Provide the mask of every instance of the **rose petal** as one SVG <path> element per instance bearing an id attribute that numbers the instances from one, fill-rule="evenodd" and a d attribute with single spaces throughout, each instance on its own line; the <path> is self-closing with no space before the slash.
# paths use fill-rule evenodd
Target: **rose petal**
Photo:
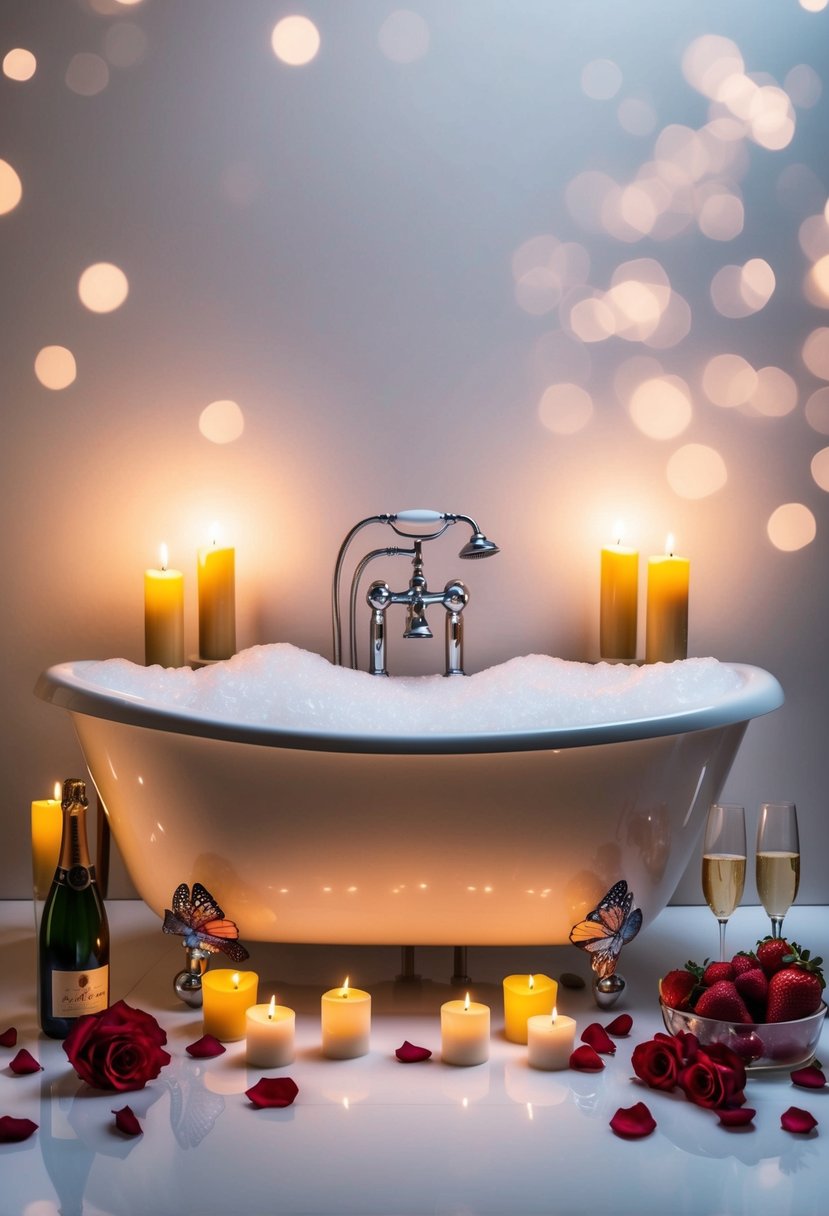
<path id="1" fill-rule="evenodd" d="M 404 1063 L 410 1063 L 423 1061 L 430 1058 L 432 1054 L 431 1050 L 411 1044 L 409 1041 L 405 1041 L 395 1052 L 397 1059 Z"/>
<path id="2" fill-rule="evenodd" d="M 633 1024 L 633 1020 L 630 1014 L 622 1013 L 615 1018 L 606 1028 L 608 1034 L 619 1037 L 627 1036 L 631 1031 Z"/>
<path id="3" fill-rule="evenodd" d="M 744 1106 L 732 1108 L 723 1108 L 718 1111 L 719 1120 L 721 1124 L 727 1127 L 735 1127 L 744 1126 L 750 1123 L 756 1114 L 754 1109 Z"/>
<path id="4" fill-rule="evenodd" d="M 0 1142 L 18 1142 L 29 1138 L 38 1128 L 37 1124 L 28 1119 L 9 1116 L 1 1116 L 0 1121 Z"/>
<path id="5" fill-rule="evenodd" d="M 263 1077 L 251 1088 L 244 1092 L 254 1106 L 258 1108 L 275 1107 L 285 1107 L 291 1105 L 295 1099 L 299 1091 L 295 1082 L 290 1077 L 278 1078 L 267 1078 Z"/>
<path id="6" fill-rule="evenodd" d="M 781 1125 L 783 1129 L 792 1132 L 805 1134 L 810 1132 L 816 1127 L 818 1122 L 808 1111 L 792 1106 L 781 1115 Z"/>
<path id="7" fill-rule="evenodd" d="M 10 1027 L 0 1035 L 0 1046 L 5 1047 L 14 1047 L 17 1042 L 17 1031 L 15 1027 Z"/>
<path id="8" fill-rule="evenodd" d="M 598 1052 L 606 1054 L 615 1054 L 616 1046 L 610 1038 L 606 1030 L 598 1023 L 590 1023 L 580 1035 L 581 1040 Z"/>
<path id="9" fill-rule="evenodd" d="M 10 1070 L 16 1075 L 23 1075 L 32 1073 L 43 1070 L 38 1061 L 25 1049 L 20 1049 L 14 1058 L 9 1064 Z"/>
<path id="10" fill-rule="evenodd" d="M 604 1063 L 594 1049 L 588 1045 L 584 1045 L 575 1049 L 572 1053 L 569 1059 L 569 1067 L 581 1071 L 600 1071 L 605 1067 Z"/>
<path id="11" fill-rule="evenodd" d="M 822 1069 L 814 1065 L 813 1065 L 791 1072 L 790 1076 L 791 1080 L 795 1085 L 806 1088 L 812 1088 L 816 1089 L 825 1087 L 826 1083 L 826 1077 Z"/>
<path id="12" fill-rule="evenodd" d="M 119 1131 L 125 1135 L 130 1136 L 141 1135 L 143 1130 L 137 1118 L 129 1105 L 127 1105 L 117 1110 L 113 1109 L 112 1112 L 116 1117 L 115 1122 Z"/>
<path id="13" fill-rule="evenodd" d="M 222 1054 L 226 1051 L 226 1047 L 216 1038 L 209 1034 L 205 1034 L 200 1039 L 189 1045 L 185 1049 L 190 1056 L 196 1058 L 211 1058 Z"/>
<path id="14" fill-rule="evenodd" d="M 619 1108 L 610 1121 L 611 1128 L 618 1135 L 625 1138 L 636 1138 L 646 1136 L 652 1133 L 656 1127 L 656 1122 L 647 1106 L 640 1102 L 629 1108 Z"/>

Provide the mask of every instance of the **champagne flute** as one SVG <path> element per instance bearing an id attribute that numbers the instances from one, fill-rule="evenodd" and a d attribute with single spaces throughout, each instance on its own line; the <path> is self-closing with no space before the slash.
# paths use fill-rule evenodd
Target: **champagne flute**
<path id="1" fill-rule="evenodd" d="M 796 897 L 799 885 L 800 867 L 799 837 L 795 804 L 790 802 L 761 804 L 758 825 L 756 852 L 756 885 L 764 909 L 771 920 L 772 937 L 781 938 L 783 918 Z"/>
<path id="2" fill-rule="evenodd" d="M 719 922 L 720 959 L 725 961 L 725 932 L 728 919 L 740 902 L 744 888 L 746 864 L 745 814 L 742 805 L 715 803 L 709 809 L 705 831 L 702 864 L 702 888 L 707 903 Z"/>

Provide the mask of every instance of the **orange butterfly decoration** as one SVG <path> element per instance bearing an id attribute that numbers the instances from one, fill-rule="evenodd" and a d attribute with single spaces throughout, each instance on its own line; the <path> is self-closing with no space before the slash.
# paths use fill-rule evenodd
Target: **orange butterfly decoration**
<path id="1" fill-rule="evenodd" d="M 193 884 L 192 899 L 188 885 L 182 882 L 176 889 L 172 898 L 173 910 L 166 909 L 163 925 L 163 932 L 183 936 L 185 947 L 202 949 L 209 953 L 214 953 L 220 950 L 236 962 L 244 962 L 249 956 L 249 952 L 238 940 L 238 929 L 235 922 L 227 918 L 213 897 L 202 884 L 197 882 Z"/>
<path id="2" fill-rule="evenodd" d="M 642 914 L 640 909 L 633 906 L 633 893 L 628 891 L 627 881 L 621 880 L 616 883 L 587 917 L 572 927 L 569 941 L 592 954 L 592 968 L 601 979 L 614 974 L 621 949 L 636 936 L 642 925 Z"/>

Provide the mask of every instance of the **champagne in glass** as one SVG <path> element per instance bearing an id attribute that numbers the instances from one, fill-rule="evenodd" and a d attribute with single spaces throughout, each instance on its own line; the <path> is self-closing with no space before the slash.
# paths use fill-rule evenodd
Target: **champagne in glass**
<path id="1" fill-rule="evenodd" d="M 702 886 L 705 899 L 719 924 L 720 958 L 725 961 L 725 933 L 727 921 L 741 900 L 745 881 L 746 856 L 744 807 L 732 804 L 713 804 L 709 810 L 705 832 L 702 863 Z"/>
<path id="2" fill-rule="evenodd" d="M 756 853 L 756 885 L 762 904 L 771 921 L 772 937 L 781 938 L 783 918 L 796 897 L 799 885 L 800 865 L 799 837 L 795 803 L 765 803 L 761 805 L 758 826 Z"/>

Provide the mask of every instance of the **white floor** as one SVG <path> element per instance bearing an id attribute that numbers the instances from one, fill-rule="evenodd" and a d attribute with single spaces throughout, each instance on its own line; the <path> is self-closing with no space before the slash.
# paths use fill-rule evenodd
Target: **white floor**
<path id="1" fill-rule="evenodd" d="M 243 1093 L 263 1072 L 245 1069 L 243 1042 L 213 1060 L 194 1061 L 183 1048 L 202 1034 L 200 1014 L 179 1004 L 170 984 L 184 957 L 178 940 L 161 935 L 159 921 L 139 902 L 110 903 L 114 996 L 154 1013 L 168 1033 L 172 1062 L 145 1090 L 121 1097 L 88 1090 L 71 1072 L 60 1043 L 39 1036 L 36 1019 L 34 934 L 31 905 L 0 902 L 0 1033 L 12 1024 L 45 1071 L 17 1078 L 7 1066 L 15 1051 L 0 1048 L 0 1113 L 32 1118 L 40 1128 L 26 1143 L 0 1146 L 0 1216 L 265 1216 L 270 1213 L 399 1216 L 506 1214 L 673 1216 L 824 1216 L 829 1209 L 829 1092 L 795 1089 L 786 1072 L 751 1077 L 747 1100 L 758 1110 L 754 1128 L 728 1132 L 713 1115 L 677 1097 L 643 1089 L 631 1080 L 631 1047 L 661 1029 L 655 981 L 667 969 L 715 952 L 716 924 L 705 908 L 669 908 L 626 949 L 620 967 L 628 988 L 611 1015 L 596 1009 L 589 991 L 563 993 L 559 1010 L 577 1017 L 580 1028 L 626 1009 L 634 1015 L 634 1030 L 600 1074 L 536 1072 L 527 1068 L 524 1049 L 503 1039 L 500 979 L 508 973 L 575 971 L 589 978 L 586 956 L 572 947 L 469 950 L 473 995 L 492 1006 L 492 1049 L 489 1063 L 466 1069 L 441 1064 L 437 1010 L 451 996 L 452 949 L 419 949 L 416 967 L 427 977 L 416 991 L 393 984 L 401 958 L 398 949 L 253 945 L 250 966 L 261 975 L 260 993 L 297 1008 L 297 1061 L 268 1075 L 291 1074 L 301 1091 L 294 1105 L 284 1110 L 255 1110 Z M 364 1058 L 335 1062 L 320 1057 L 318 995 L 346 975 L 373 994 L 372 1052 Z M 788 934 L 817 953 L 829 955 L 826 908 L 794 908 L 786 921 Z M 659 1125 L 651 1137 L 630 1143 L 616 1138 L 607 1124 L 616 1108 L 646 1101 Z M 730 945 L 748 948 L 767 931 L 762 909 L 742 908 L 729 925 Z M 780 1128 L 780 1114 L 792 1105 L 809 1109 L 821 1123 L 809 1137 L 791 1135 Z M 111 1110 L 127 1101 L 143 1123 L 144 1135 L 128 1141 L 115 1131 Z M 426 1064 L 402 1065 L 393 1052 L 405 1039 L 434 1049 Z M 821 1055 L 829 1064 L 829 1033 L 824 1029 Z"/>

